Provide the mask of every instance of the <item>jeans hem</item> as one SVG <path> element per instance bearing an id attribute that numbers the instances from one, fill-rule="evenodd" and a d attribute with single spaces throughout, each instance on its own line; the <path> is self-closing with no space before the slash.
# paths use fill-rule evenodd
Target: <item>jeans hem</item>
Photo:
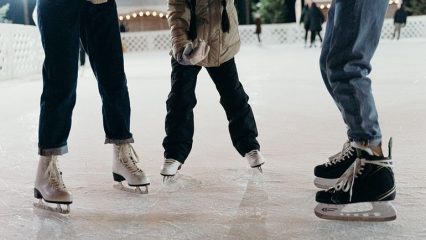
<path id="1" fill-rule="evenodd" d="M 107 137 L 108 138 L 106 138 L 104 143 L 107 144 L 117 144 L 115 145 L 130 143 L 134 143 L 134 141 L 133 137 L 132 137 L 125 139 L 111 139 Z"/>
<path id="2" fill-rule="evenodd" d="M 47 149 L 39 148 L 38 154 L 41 156 L 48 156 L 63 155 L 67 153 L 68 153 L 68 149 L 67 145 L 56 148 L 51 148 Z"/>
<path id="3" fill-rule="evenodd" d="M 378 137 L 371 137 L 366 139 L 364 138 L 352 138 L 350 137 L 349 139 L 351 142 L 355 142 L 364 146 L 375 146 L 379 145 L 382 141 L 382 137 L 380 136 L 376 136 Z"/>

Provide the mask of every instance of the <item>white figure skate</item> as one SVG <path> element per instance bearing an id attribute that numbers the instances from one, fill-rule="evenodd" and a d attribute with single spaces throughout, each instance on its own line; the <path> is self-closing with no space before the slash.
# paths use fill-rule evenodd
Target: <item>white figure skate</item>
<path id="1" fill-rule="evenodd" d="M 113 180 L 119 183 L 114 186 L 115 188 L 121 190 L 133 193 L 146 194 L 148 193 L 148 187 L 150 184 L 150 180 L 146 175 L 144 171 L 137 166 L 139 159 L 136 153 L 131 144 L 127 143 L 126 144 L 114 145 L 113 170 Z M 134 189 L 126 187 L 122 184 L 122 181 L 127 181 L 127 184 L 132 187 L 136 187 Z M 145 187 L 144 191 L 139 187 Z"/>
<path id="2" fill-rule="evenodd" d="M 72 195 L 67 189 L 64 183 L 62 178 L 62 174 L 59 170 L 57 164 L 57 156 L 51 156 L 47 157 L 41 156 L 39 162 L 35 183 L 34 192 L 34 197 L 40 200 L 38 203 L 34 203 L 34 207 L 35 207 L 63 214 L 67 214 L 70 213 L 70 205 L 72 202 Z M 49 206 L 48 202 L 49 203 L 57 204 L 56 207 Z M 66 205 L 66 209 L 61 208 L 61 204 Z"/>

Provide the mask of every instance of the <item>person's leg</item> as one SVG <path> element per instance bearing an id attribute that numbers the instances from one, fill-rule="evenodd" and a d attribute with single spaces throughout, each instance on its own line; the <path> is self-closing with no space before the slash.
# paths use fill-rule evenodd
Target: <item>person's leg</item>
<path id="1" fill-rule="evenodd" d="M 311 47 L 314 45 L 317 33 L 316 31 L 311 30 L 311 40 L 310 38 L 311 42 Z"/>
<path id="2" fill-rule="evenodd" d="M 367 76 L 371 70 L 370 61 L 378 44 L 380 37 L 388 2 L 387 0 L 372 1 L 368 0 L 335 0 L 334 30 L 331 39 L 331 46 L 326 61 L 328 79 L 336 101 L 342 111 L 342 115 L 350 130 L 348 134 L 350 141 L 345 151 L 336 159 L 315 168 L 315 177 L 335 182 L 330 186 L 325 186 L 327 190 L 317 192 L 315 199 L 319 203 L 315 209 L 316 215 L 321 218 L 336 220 L 353 221 L 388 221 L 396 219 L 396 212 L 390 201 L 394 200 L 396 195 L 394 175 L 392 169 L 391 150 L 393 142 L 389 141 L 389 157 L 384 157 L 381 147 L 381 136 L 375 104 L 371 91 L 371 81 Z M 345 207 L 360 202 L 371 203 L 371 210 L 359 211 Z M 329 211 L 331 205 L 334 210 Z"/>
<path id="3" fill-rule="evenodd" d="M 396 27 L 397 31 L 397 40 L 401 39 L 400 38 L 400 36 L 402 25 L 401 23 L 398 23 Z"/>
<path id="4" fill-rule="evenodd" d="M 40 103 L 39 138 L 39 151 L 40 157 L 34 187 L 34 197 L 40 201 L 34 204 L 35 207 L 66 214 L 70 212 L 69 205 L 73 202 L 71 192 L 67 190 L 62 178 L 62 173 L 58 168 L 57 156 L 67 153 L 67 141 L 71 126 L 72 113 L 76 99 L 76 90 L 78 70 L 79 38 L 80 12 L 83 1 L 69 0 L 60 0 L 56 1 L 44 0 L 38 0 L 37 5 L 38 17 L 37 21 L 40 31 L 43 46 L 45 54 L 45 58 L 43 66 L 43 91 Z M 61 209 L 61 204 L 67 205 L 67 209 Z M 49 202 L 57 204 L 55 207 L 49 206 Z"/>
<path id="5" fill-rule="evenodd" d="M 321 43 L 323 42 L 323 39 L 321 35 L 321 31 L 320 31 L 317 33 Z"/>
<path id="6" fill-rule="evenodd" d="M 131 112 L 127 82 L 124 70 L 124 63 L 121 45 L 121 41 L 115 1 L 111 0 L 103 4 L 93 4 L 85 1 L 81 30 L 81 41 L 88 54 L 91 65 L 97 79 L 99 91 L 102 98 L 102 103 L 103 123 L 106 136 L 105 143 L 121 144 L 134 142 L 130 130 L 130 116 Z"/>
<path id="7" fill-rule="evenodd" d="M 388 4 L 387 0 L 368 1 L 370 0 L 355 0 L 351 1 L 341 0 L 335 0 L 334 24 L 333 31 L 330 41 L 330 48 L 326 58 L 327 76 L 336 102 L 342 112 L 343 117 L 349 129 L 348 134 L 350 140 L 366 144 L 378 145 L 381 141 L 381 134 L 378 120 L 378 116 L 374 100 L 371 89 L 371 80 L 367 77 L 371 70 L 370 61 L 378 45 L 386 11 Z"/>
<path id="8" fill-rule="evenodd" d="M 305 47 L 307 45 L 308 35 L 309 30 L 306 28 L 305 29 L 305 35 L 304 39 L 305 43 Z"/>
<path id="9" fill-rule="evenodd" d="M 79 47 L 79 28 L 80 24 L 79 13 L 83 1 L 69 0 L 60 0 L 56 1 L 42 0 L 38 0 L 38 22 L 45 54 L 45 58 L 43 66 L 43 91 L 41 98 L 40 107 L 41 105 L 39 124 L 39 154 L 44 156 L 61 155 L 68 152 L 67 145 L 67 141 L 71 126 L 72 113 L 76 99 L 76 91 L 78 71 Z"/>
<path id="10" fill-rule="evenodd" d="M 171 89 L 166 103 L 167 109 L 167 114 L 165 122 L 165 126 L 166 136 L 163 141 L 163 146 L 165 150 L 164 155 L 165 159 L 173 159 L 179 161 L 180 163 L 184 163 L 188 156 L 192 148 L 194 130 L 193 109 L 197 102 L 195 94 L 195 90 L 198 72 L 202 69 L 198 66 L 185 66 L 180 64 L 172 57 L 171 63 L 172 67 L 171 80 Z"/>
<path id="11" fill-rule="evenodd" d="M 251 151 L 260 149 L 259 143 L 256 139 L 258 135 L 255 119 L 251 108 L 248 102 L 249 98 L 245 92 L 241 83 L 240 83 L 236 66 L 234 59 L 231 59 L 220 66 L 207 68 L 208 72 L 215 84 L 220 96 L 220 102 L 225 110 L 229 124 L 229 129 L 233 145 L 242 156 Z"/>
<path id="12" fill-rule="evenodd" d="M 133 193 L 147 193 L 150 181 L 145 172 L 137 165 L 138 159 L 136 152 L 131 145 L 134 141 L 130 129 L 130 103 L 126 77 L 124 70 L 124 65 L 116 4 L 114 0 L 110 0 L 106 3 L 102 4 L 93 4 L 85 1 L 82 13 L 81 36 L 81 40 L 88 54 L 92 68 L 98 81 L 98 87 L 102 100 L 103 125 L 106 137 L 105 143 L 113 144 L 113 159 L 112 170 L 114 182 L 115 181 L 120 183 L 114 186 L 120 190 L 129 191 Z M 126 188 L 121 182 L 126 181 L 131 188 Z M 139 188 L 143 186 L 147 190 L 143 191 Z"/>

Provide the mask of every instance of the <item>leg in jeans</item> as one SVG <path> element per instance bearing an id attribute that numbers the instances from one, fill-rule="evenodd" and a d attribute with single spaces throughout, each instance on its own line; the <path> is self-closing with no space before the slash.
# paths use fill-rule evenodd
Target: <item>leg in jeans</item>
<path id="1" fill-rule="evenodd" d="M 59 0 L 55 1 L 43 0 L 38 0 L 38 21 L 45 54 L 45 58 L 43 66 L 43 91 L 40 104 L 41 108 L 39 123 L 39 154 L 45 156 L 65 154 L 68 151 L 67 146 L 67 141 L 71 126 L 72 112 L 75 105 L 79 55 L 79 32 L 80 20 L 79 14 L 83 1 L 69 0 Z"/>
<path id="2" fill-rule="evenodd" d="M 174 159 L 184 164 L 192 148 L 194 129 L 193 109 L 197 102 L 195 94 L 195 90 L 198 72 L 202 69 L 198 66 L 186 66 L 179 64 L 176 60 L 172 58 L 171 65 L 172 65 L 171 82 L 171 91 L 166 102 L 167 110 L 165 125 L 166 136 L 163 141 L 163 146 L 165 150 L 164 157 Z"/>
<path id="3" fill-rule="evenodd" d="M 232 141 L 234 146 L 241 155 L 243 156 L 251 150 L 260 150 L 259 142 L 256 139 L 258 135 L 255 119 L 251 108 L 248 102 L 249 98 L 245 92 L 239 80 L 237 69 L 234 59 L 232 59 L 218 67 L 207 68 L 208 72 L 215 84 L 220 96 L 220 102 L 225 110 L 229 124 L 229 129 Z"/>
<path id="4" fill-rule="evenodd" d="M 124 70 L 124 65 L 121 41 L 115 1 L 111 0 L 106 3 L 96 5 L 89 2 L 84 2 L 84 9 L 82 12 L 81 37 L 82 42 L 88 54 L 91 65 L 98 82 L 99 91 L 102 98 L 102 103 L 103 123 L 106 136 L 105 143 L 112 143 L 116 144 L 129 143 L 133 142 L 132 134 L 130 132 L 130 104 L 126 78 Z"/>
<path id="5" fill-rule="evenodd" d="M 325 62 L 328 85 L 327 85 L 342 113 L 344 119 L 349 129 L 348 134 L 351 141 L 375 145 L 381 142 L 381 135 L 376 108 L 371 89 L 371 81 L 367 76 L 371 70 L 370 62 L 378 44 L 386 10 L 388 5 L 388 0 L 382 0 L 373 1 L 367 0 L 334 0 L 332 8 L 332 13 L 329 17 L 329 22 L 333 20 L 333 24 L 327 24 L 332 29 L 327 29 L 325 46 L 321 60 Z"/>

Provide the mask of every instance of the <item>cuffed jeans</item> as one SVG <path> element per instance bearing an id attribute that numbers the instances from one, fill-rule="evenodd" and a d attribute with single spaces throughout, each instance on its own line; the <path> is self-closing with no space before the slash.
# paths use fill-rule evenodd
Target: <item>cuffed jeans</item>
<path id="1" fill-rule="evenodd" d="M 371 80 L 367 77 L 371 70 L 370 62 L 378 45 L 386 11 L 388 4 L 388 0 L 333 0 L 328 17 L 327 27 L 320 60 L 320 67 L 324 82 L 327 88 L 342 114 L 344 120 L 348 128 L 348 134 L 349 140 L 366 144 L 371 144 L 375 145 L 381 142 L 381 133 L 378 120 L 378 116 L 371 88 Z"/>
<path id="2" fill-rule="evenodd" d="M 194 129 L 193 109 L 197 103 L 195 91 L 197 76 L 201 69 L 201 66 L 186 66 L 179 64 L 176 60 L 172 58 L 171 89 L 167 102 L 167 114 L 165 124 L 166 136 L 163 142 L 163 146 L 165 150 L 164 157 L 174 159 L 182 163 L 186 160 L 192 148 Z M 217 67 L 208 67 L 206 68 L 216 87 L 220 95 L 220 102 L 225 110 L 229 124 L 229 130 L 233 144 L 239 153 L 243 156 L 251 150 L 261 149 L 256 139 L 258 135 L 256 124 L 252 110 L 248 102 L 249 98 L 245 92 L 239 80 L 236 66 L 234 58 Z"/>
<path id="3" fill-rule="evenodd" d="M 79 46 L 80 40 L 88 54 L 91 65 L 97 79 L 99 91 L 102 98 L 103 123 L 106 136 L 105 143 L 113 143 L 117 144 L 134 142 L 130 130 L 130 105 L 123 60 L 122 48 L 118 22 L 116 4 L 114 0 L 109 0 L 106 4 L 95 5 L 83 0 L 38 0 L 38 20 L 45 56 L 43 68 L 43 92 L 41 98 L 41 107 L 39 123 L 39 154 L 45 156 L 63 154 L 67 152 L 67 141 L 71 126 L 72 114 L 76 99 L 76 91 L 78 72 Z"/>

